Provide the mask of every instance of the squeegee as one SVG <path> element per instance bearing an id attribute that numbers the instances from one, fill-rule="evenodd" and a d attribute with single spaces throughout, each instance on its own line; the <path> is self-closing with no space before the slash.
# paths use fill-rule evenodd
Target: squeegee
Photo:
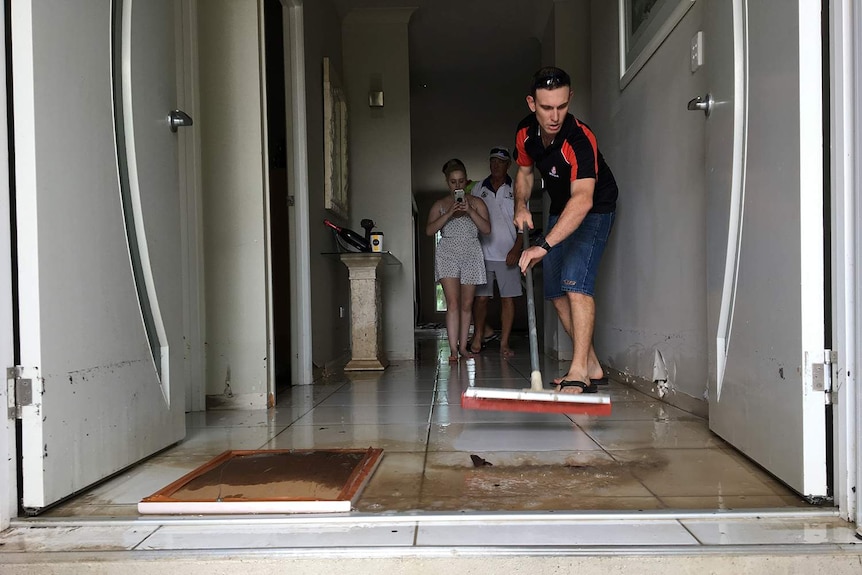
<path id="1" fill-rule="evenodd" d="M 611 411 L 610 395 L 604 394 L 565 393 L 545 389 L 539 365 L 538 343 L 532 274 L 532 270 L 530 266 L 526 272 L 526 288 L 531 368 L 530 387 L 522 389 L 488 388 L 471 386 L 464 391 L 461 398 L 461 406 L 466 409 L 595 415 L 610 415 Z M 523 231 L 524 249 L 529 248 L 529 231 L 525 225 Z"/>

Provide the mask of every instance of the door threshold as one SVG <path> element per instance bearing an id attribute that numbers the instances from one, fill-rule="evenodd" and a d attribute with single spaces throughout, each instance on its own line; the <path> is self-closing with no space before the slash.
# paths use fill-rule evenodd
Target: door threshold
<path id="1" fill-rule="evenodd" d="M 760 519 L 803 519 L 839 517 L 839 510 L 835 507 L 820 507 L 816 508 L 786 508 L 731 510 L 672 510 L 625 512 L 616 511 L 536 512 L 417 512 L 377 514 L 371 513 L 309 514 L 277 515 L 227 515 L 203 517 L 199 516 L 150 515 L 133 518 L 89 517 L 28 518 L 23 517 L 12 520 L 11 527 L 61 527 L 162 525 L 289 524 L 342 525 L 464 523 L 479 523 L 584 522 L 588 521 L 625 522 L 726 519 L 731 520 Z"/>

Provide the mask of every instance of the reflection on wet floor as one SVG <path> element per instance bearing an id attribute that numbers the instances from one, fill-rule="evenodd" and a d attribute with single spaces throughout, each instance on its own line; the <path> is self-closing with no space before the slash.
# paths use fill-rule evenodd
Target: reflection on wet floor
<path id="1" fill-rule="evenodd" d="M 362 512 L 432 511 L 637 510 L 680 509 L 746 509 L 808 507 L 807 503 L 711 433 L 705 420 L 612 381 L 602 391 L 610 394 L 614 409 L 608 417 L 461 410 L 460 393 L 467 386 L 528 387 L 530 370 L 526 337 L 514 338 L 516 356 L 503 361 L 493 343 L 474 361 L 448 365 L 448 346 L 441 331 L 417 332 L 417 361 L 394 363 L 383 372 L 339 374 L 312 386 L 294 387 L 280 397 L 275 409 L 256 411 L 212 411 L 187 414 L 187 440 L 45 514 L 49 516 L 136 516 L 138 501 L 226 450 L 283 449 L 383 448 L 383 459 L 355 506 Z M 560 371 L 560 363 L 546 358 L 542 371 L 546 380 Z"/>

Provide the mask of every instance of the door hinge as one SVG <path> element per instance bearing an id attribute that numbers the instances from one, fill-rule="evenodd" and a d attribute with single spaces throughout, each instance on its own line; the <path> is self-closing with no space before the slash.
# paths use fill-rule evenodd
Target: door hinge
<path id="1" fill-rule="evenodd" d="M 9 419 L 19 419 L 22 417 L 21 408 L 34 405 L 34 394 L 38 391 L 35 389 L 38 383 L 38 369 L 19 366 L 15 366 L 7 368 L 7 406 Z"/>
<path id="2" fill-rule="evenodd" d="M 287 204 L 290 208 L 295 206 L 295 196 L 293 195 L 288 195 L 287 198 Z"/>
<path id="3" fill-rule="evenodd" d="M 825 400 L 825 405 L 833 405 L 833 367 L 838 363 L 838 352 L 833 350 L 823 350 L 823 362 L 812 362 L 811 366 L 812 384 L 813 391 L 819 391 L 824 392 Z"/>

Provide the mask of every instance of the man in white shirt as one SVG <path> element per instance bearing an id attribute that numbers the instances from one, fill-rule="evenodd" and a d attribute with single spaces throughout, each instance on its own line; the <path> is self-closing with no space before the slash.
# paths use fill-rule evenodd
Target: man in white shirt
<path id="1" fill-rule="evenodd" d="M 493 287 L 496 280 L 501 300 L 501 328 L 500 347 L 503 357 L 513 356 L 509 343 L 514 317 L 514 298 L 522 296 L 521 275 L 518 264 L 522 248 L 522 236 L 514 226 L 514 195 L 512 178 L 507 174 L 512 161 L 509 149 L 502 147 L 494 147 L 489 152 L 490 176 L 473 187 L 472 195 L 483 199 L 487 206 L 491 223 L 491 234 L 480 236 L 486 267 L 487 284 L 477 286 L 473 309 L 474 319 L 474 333 L 484 336 L 486 332 L 487 304 L 494 291 Z M 475 334 L 470 349 L 475 353 L 479 353 L 484 338 Z"/>

